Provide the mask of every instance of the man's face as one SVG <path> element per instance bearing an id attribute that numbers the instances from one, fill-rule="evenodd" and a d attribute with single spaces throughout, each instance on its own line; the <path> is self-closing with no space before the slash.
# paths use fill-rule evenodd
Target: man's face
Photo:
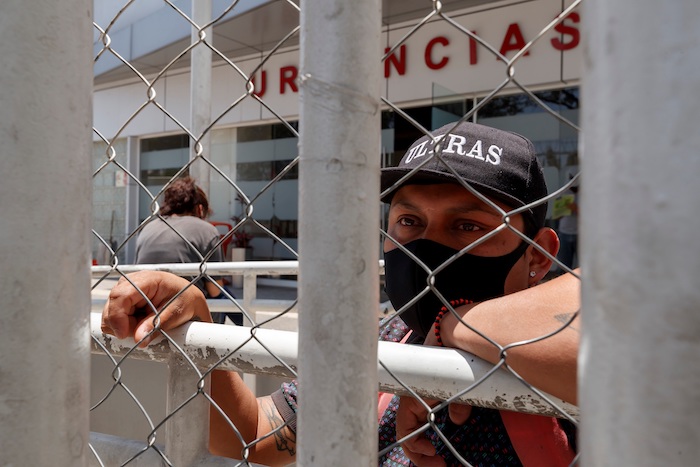
<path id="1" fill-rule="evenodd" d="M 399 189 L 393 197 L 389 212 L 388 234 L 402 245 L 420 239 L 427 239 L 458 250 L 463 248 L 482 237 L 502 224 L 502 219 L 498 212 L 472 194 L 460 185 L 447 183 L 428 185 L 406 185 Z M 492 257 L 501 256 L 511 252 L 520 244 L 521 239 L 507 228 L 469 251 L 469 253 L 478 256 Z M 512 268 L 506 279 L 504 290 L 506 295 L 528 287 L 529 249 Z M 511 218 L 511 226 L 523 232 L 524 224 L 521 214 Z M 396 246 L 391 240 L 385 239 L 384 252 L 392 251 Z M 507 212 L 511 209 L 501 202 L 494 202 Z"/>

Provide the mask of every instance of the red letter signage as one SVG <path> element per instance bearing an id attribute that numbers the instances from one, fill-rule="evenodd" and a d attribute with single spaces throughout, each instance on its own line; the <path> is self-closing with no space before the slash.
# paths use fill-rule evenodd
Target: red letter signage
<path id="1" fill-rule="evenodd" d="M 254 95 L 261 98 L 265 95 L 267 81 L 266 76 L 266 72 L 264 69 L 261 73 L 261 84 L 259 88 L 257 87 L 256 82 L 256 77 L 254 76 L 251 77 L 251 82 L 254 88 Z"/>
<path id="2" fill-rule="evenodd" d="M 395 53 L 393 53 L 385 59 L 384 64 L 384 77 L 389 79 L 391 66 L 392 64 L 400 76 L 406 74 L 406 47 L 403 43 L 399 48 L 399 58 L 396 57 Z M 391 49 L 386 47 L 385 54 Z"/>
<path id="3" fill-rule="evenodd" d="M 425 51 L 425 62 L 428 68 L 435 70 L 445 67 L 449 61 L 448 57 L 444 56 L 436 63 L 432 58 L 433 48 L 437 42 L 443 46 L 449 45 L 449 41 L 446 37 L 442 36 L 438 36 L 430 41 L 427 45 Z"/>
<path id="4" fill-rule="evenodd" d="M 511 23 L 508 28 L 507 32 L 500 49 L 500 54 L 504 56 L 511 51 L 518 51 L 522 49 L 526 44 L 523 36 L 518 24 L 516 23 Z M 530 54 L 526 51 L 526 55 Z"/>
<path id="5" fill-rule="evenodd" d="M 294 66 L 288 66 L 280 68 L 280 95 L 285 93 L 286 84 L 290 86 L 293 92 L 298 92 L 298 89 L 295 81 L 296 81 L 298 73 L 298 69 Z"/>
<path id="6" fill-rule="evenodd" d="M 578 24 L 580 21 L 580 15 L 576 12 L 572 12 L 553 28 L 561 34 L 561 38 L 555 38 L 551 39 L 551 44 L 556 50 L 563 51 L 572 49 L 578 46 L 580 39 L 580 32 L 576 27 L 567 25 L 566 22 L 569 18 L 574 23 Z M 564 36 L 570 36 L 569 41 L 564 41 Z"/>

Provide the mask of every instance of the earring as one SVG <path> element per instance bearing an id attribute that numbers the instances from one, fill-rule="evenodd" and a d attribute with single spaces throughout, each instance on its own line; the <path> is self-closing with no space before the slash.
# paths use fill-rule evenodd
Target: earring
<path id="1" fill-rule="evenodd" d="M 530 277 L 534 277 L 536 276 L 536 272 L 534 271 L 530 271 L 529 275 Z"/>

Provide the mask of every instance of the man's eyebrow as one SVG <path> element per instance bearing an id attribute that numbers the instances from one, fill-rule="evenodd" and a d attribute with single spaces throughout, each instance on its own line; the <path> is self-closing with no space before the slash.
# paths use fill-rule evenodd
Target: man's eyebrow
<path id="1" fill-rule="evenodd" d="M 404 209 L 411 210 L 419 210 L 417 209 L 419 208 L 412 204 L 407 201 L 398 200 L 394 200 L 391 205 L 390 207 L 393 208 L 399 207 Z"/>
<path id="2" fill-rule="evenodd" d="M 501 217 L 500 213 L 491 206 L 484 203 L 473 201 L 475 202 L 463 203 L 458 205 L 450 206 L 445 209 L 449 214 L 466 214 L 481 213 L 500 218 Z M 410 211 L 421 211 L 421 208 L 406 200 L 398 200 L 393 203 L 392 207 L 401 208 Z"/>
<path id="3" fill-rule="evenodd" d="M 478 203 L 470 203 L 467 205 L 461 205 L 447 208 L 447 211 L 454 214 L 469 214 L 477 212 L 478 213 L 482 213 L 500 218 L 501 216 L 497 210 L 491 206 L 483 203 Z"/>

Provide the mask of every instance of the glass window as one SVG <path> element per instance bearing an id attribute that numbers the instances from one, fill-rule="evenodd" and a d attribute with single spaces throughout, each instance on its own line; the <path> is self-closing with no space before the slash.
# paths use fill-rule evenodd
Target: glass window
<path id="1" fill-rule="evenodd" d="M 534 93 L 539 102 L 524 93 L 506 96 L 500 96 L 490 100 L 478 113 L 478 122 L 490 126 L 522 134 L 532 141 L 543 168 L 550 193 L 555 191 L 568 182 L 571 176 L 579 172 L 578 147 L 578 131 L 566 121 L 578 126 L 579 122 L 579 87 L 571 87 L 562 89 L 542 91 Z M 542 106 L 545 105 L 561 118 L 557 118 Z M 549 223 L 555 222 L 551 218 L 551 201 L 548 216 Z"/>
<path id="2" fill-rule="evenodd" d="M 295 133 L 298 128 L 298 122 L 289 122 L 289 126 L 281 123 L 238 128 L 235 149 L 235 180 L 237 185 L 250 199 L 254 199 L 252 218 L 281 239 L 292 248 L 297 248 L 298 224 L 298 165 L 295 161 L 298 153 L 298 139 Z M 252 256 L 256 259 L 296 259 L 293 254 L 265 231 L 248 222 L 245 227 L 252 236 Z M 239 202 L 234 208 L 234 217 L 241 219 L 243 215 L 242 207 Z M 286 170 L 286 173 L 272 184 L 268 183 Z"/>
<path id="3" fill-rule="evenodd" d="M 146 219 L 151 213 L 151 195 L 155 196 L 177 173 L 189 160 L 189 138 L 186 134 L 146 139 L 140 140 L 140 179 L 149 191 L 150 195 L 140 190 L 138 195 L 139 201 L 139 221 Z"/>

